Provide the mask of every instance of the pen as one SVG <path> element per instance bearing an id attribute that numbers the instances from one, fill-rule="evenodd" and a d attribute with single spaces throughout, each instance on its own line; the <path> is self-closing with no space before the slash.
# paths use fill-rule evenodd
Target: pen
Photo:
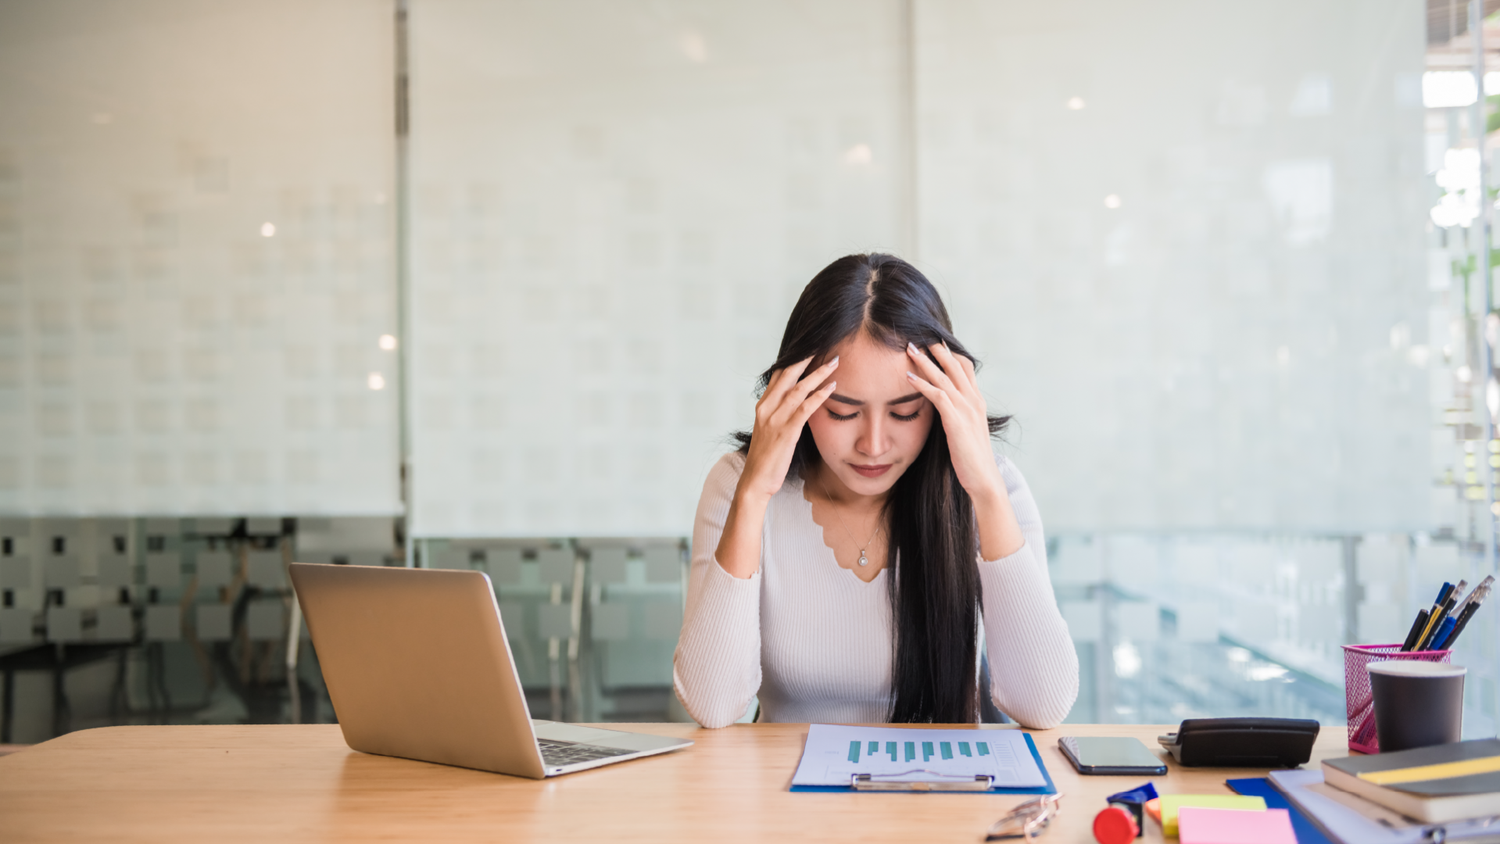
<path id="1" fill-rule="evenodd" d="M 1435 638 L 1434 650 L 1447 650 L 1456 637 L 1456 632 L 1468 614 L 1472 614 L 1467 606 L 1462 613 L 1450 617 L 1451 625 L 1445 622 L 1446 631 L 1440 631 L 1439 636 Z"/>
<path id="2" fill-rule="evenodd" d="M 1427 633 L 1433 633 L 1433 621 L 1443 609 L 1443 601 L 1448 600 L 1449 592 L 1454 591 L 1454 585 L 1443 579 L 1443 588 L 1437 591 L 1437 600 L 1433 602 L 1433 609 L 1427 611 L 1427 618 L 1422 618 L 1422 613 L 1418 613 L 1419 625 L 1421 625 L 1421 633 L 1416 634 L 1416 639 L 1412 641 L 1412 646 L 1405 651 L 1421 651 L 1422 640 L 1427 639 Z"/>
<path id="3" fill-rule="evenodd" d="M 1446 602 L 1454 590 L 1454 584 L 1445 581 L 1431 609 L 1425 626 L 1412 649 L 1416 651 L 1424 650 L 1432 634 L 1440 623 Z"/>
<path id="4" fill-rule="evenodd" d="M 1444 607 L 1431 614 L 1425 635 L 1420 639 L 1413 651 L 1422 651 L 1431 650 L 1434 641 L 1444 622 L 1448 617 L 1448 610 Z"/>
<path id="5" fill-rule="evenodd" d="M 1459 635 L 1463 631 L 1469 620 L 1482 604 L 1487 597 L 1491 587 L 1483 583 L 1475 591 L 1480 594 L 1472 596 L 1459 619 L 1453 631 L 1444 643 L 1444 648 L 1450 648 Z"/>
<path id="6" fill-rule="evenodd" d="M 1446 636 L 1434 636 L 1435 642 L 1435 649 L 1444 649 L 1451 645 L 1458 631 L 1465 622 L 1466 617 L 1472 614 L 1471 607 L 1476 608 L 1482 602 L 1487 595 L 1494 581 L 1493 575 L 1488 575 L 1457 604 L 1448 614 L 1457 619 L 1454 629 Z M 1461 592 L 1463 583 L 1458 587 Z"/>
<path id="7" fill-rule="evenodd" d="M 1429 616 L 1429 611 L 1425 609 L 1421 609 L 1418 613 L 1408 634 L 1401 648 L 1401 652 L 1408 652 L 1412 650 L 1417 640 L 1417 638 L 1424 629 Z"/>
<path id="8" fill-rule="evenodd" d="M 1460 613 L 1479 595 L 1486 595 L 1494 582 L 1494 575 L 1487 575 L 1484 580 L 1479 583 L 1457 606 L 1454 611 Z"/>
<path id="9" fill-rule="evenodd" d="M 1456 626 L 1457 618 L 1450 615 L 1444 619 L 1439 627 L 1432 637 L 1427 649 L 1430 650 L 1440 650 L 1444 648 L 1446 642 L 1451 636 Z"/>
<path id="10" fill-rule="evenodd" d="M 1466 580 L 1461 579 L 1456 586 L 1450 593 L 1448 599 L 1444 602 L 1445 612 L 1451 613 L 1459 600 L 1460 593 L 1462 593 L 1467 584 Z"/>
<path id="11" fill-rule="evenodd" d="M 1446 605 L 1430 618 L 1428 624 L 1428 631 L 1425 637 L 1419 641 L 1413 650 L 1420 651 L 1433 650 L 1435 642 L 1441 629 L 1450 616 Z"/>

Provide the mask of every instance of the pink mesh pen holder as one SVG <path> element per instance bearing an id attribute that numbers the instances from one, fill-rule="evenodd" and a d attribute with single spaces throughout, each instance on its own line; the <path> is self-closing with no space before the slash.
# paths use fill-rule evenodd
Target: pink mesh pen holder
<path id="1" fill-rule="evenodd" d="M 1450 650 L 1433 650 L 1414 652 L 1401 652 L 1398 644 L 1344 645 L 1348 744 L 1350 749 L 1372 754 L 1380 752 L 1373 707 L 1373 695 L 1367 667 L 1372 662 L 1398 659 L 1448 663 L 1451 655 Z"/>

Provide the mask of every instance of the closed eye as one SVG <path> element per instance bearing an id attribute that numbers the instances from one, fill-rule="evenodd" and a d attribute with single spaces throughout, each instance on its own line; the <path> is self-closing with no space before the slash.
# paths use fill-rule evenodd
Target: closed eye
<path id="1" fill-rule="evenodd" d="M 891 414 L 892 418 L 902 421 L 911 421 L 916 419 L 920 414 L 920 407 L 908 415 L 904 415 L 893 412 Z"/>
<path id="2" fill-rule="evenodd" d="M 846 421 L 854 419 L 858 414 L 857 410 L 846 415 L 836 413 L 834 410 L 825 408 L 831 418 L 840 421 Z"/>

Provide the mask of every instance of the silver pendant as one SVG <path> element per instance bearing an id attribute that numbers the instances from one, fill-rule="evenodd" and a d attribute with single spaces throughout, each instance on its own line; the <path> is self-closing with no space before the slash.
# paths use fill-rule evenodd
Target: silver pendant
<path id="1" fill-rule="evenodd" d="M 858 559 L 858 564 L 860 567 L 864 567 L 868 565 L 868 561 L 863 550 L 862 550 Z"/>

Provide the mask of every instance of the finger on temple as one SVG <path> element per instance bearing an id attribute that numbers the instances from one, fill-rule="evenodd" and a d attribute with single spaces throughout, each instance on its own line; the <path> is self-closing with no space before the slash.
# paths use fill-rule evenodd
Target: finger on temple
<path id="1" fill-rule="evenodd" d="M 949 391 L 920 377 L 914 373 L 907 372 L 908 378 L 917 388 L 934 406 L 941 414 L 945 406 L 950 408 L 954 407 L 953 399 Z"/>
<path id="2" fill-rule="evenodd" d="M 946 385 L 952 385 L 952 381 L 942 367 L 935 361 L 912 344 L 908 344 L 908 352 L 917 362 L 917 366 L 922 369 L 928 380 L 936 387 L 942 389 Z"/>
<path id="3" fill-rule="evenodd" d="M 796 396 L 798 401 L 820 388 L 831 375 L 833 370 L 837 368 L 839 358 L 835 357 L 804 377 L 793 387 L 788 392 L 788 396 Z"/>
<path id="4" fill-rule="evenodd" d="M 801 418 L 799 424 L 803 423 L 823 404 L 836 388 L 836 382 L 831 381 L 804 399 L 799 406 L 797 416 Z"/>
<path id="5" fill-rule="evenodd" d="M 773 370 L 767 381 L 765 388 L 762 393 L 763 396 L 772 392 L 780 382 L 785 371 L 784 369 Z"/>
<path id="6" fill-rule="evenodd" d="M 973 361 L 969 358 L 965 356 L 955 354 L 945 347 L 945 349 L 953 359 L 955 364 L 964 376 L 963 383 L 977 389 L 977 379 L 976 372 Z"/>
<path id="7" fill-rule="evenodd" d="M 945 342 L 940 342 L 930 347 L 934 358 L 946 369 L 948 365 L 958 366 L 957 361 L 959 357 L 952 352 Z"/>
<path id="8" fill-rule="evenodd" d="M 784 392 L 798 383 L 798 379 L 803 371 L 813 358 L 810 357 L 801 361 L 789 365 L 783 369 L 776 372 L 773 376 L 772 382 L 767 387 L 766 394 L 776 394 Z"/>
<path id="9" fill-rule="evenodd" d="M 907 372 L 907 377 L 926 398 L 933 399 L 932 393 L 937 392 L 941 392 L 941 390 L 915 373 Z"/>
<path id="10" fill-rule="evenodd" d="M 933 346 L 934 356 L 938 358 L 941 371 L 955 390 L 963 393 L 965 388 L 973 385 L 973 381 L 963 365 L 967 359 L 953 353 L 946 343 L 941 343 Z"/>
<path id="11" fill-rule="evenodd" d="M 803 405 L 809 405 L 814 408 L 821 405 L 826 399 L 836 388 L 838 382 L 832 381 L 828 382 L 813 392 L 803 400 Z"/>

